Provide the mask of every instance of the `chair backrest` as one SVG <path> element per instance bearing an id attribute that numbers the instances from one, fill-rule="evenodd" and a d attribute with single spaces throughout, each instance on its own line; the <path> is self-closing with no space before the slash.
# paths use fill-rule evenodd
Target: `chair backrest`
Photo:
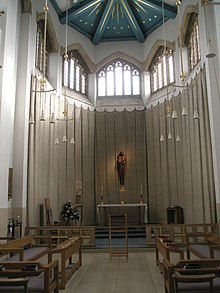
<path id="1" fill-rule="evenodd" d="M 175 293 L 182 292 L 182 291 L 187 292 L 203 292 L 204 286 L 202 283 L 209 283 L 209 287 L 208 290 L 209 293 L 213 293 L 213 279 L 216 277 L 214 273 L 204 274 L 198 275 L 200 274 L 190 275 L 183 275 L 176 273 L 174 273 L 172 277 L 173 277 L 175 284 Z M 187 283 L 187 285 L 186 287 L 182 287 L 180 291 L 179 290 L 179 285 L 182 283 Z M 197 288 L 196 289 L 194 285 L 197 284 Z M 191 288 L 190 284 L 191 282 L 192 286 Z M 202 288 L 199 290 L 197 289 Z"/>
<path id="2" fill-rule="evenodd" d="M 28 283 L 29 279 L 27 278 L 0 278 L 0 287 L 13 287 L 24 286 L 24 291 L 22 292 L 27 293 L 28 293 Z"/>

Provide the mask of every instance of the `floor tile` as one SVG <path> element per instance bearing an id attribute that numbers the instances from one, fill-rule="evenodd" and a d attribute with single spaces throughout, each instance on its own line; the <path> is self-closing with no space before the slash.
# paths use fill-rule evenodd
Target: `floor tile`
<path id="1" fill-rule="evenodd" d="M 154 250 L 149 252 L 130 252 L 128 258 L 128 263 L 125 257 L 115 257 L 110 260 L 109 253 L 106 252 L 102 253 L 83 253 L 83 264 L 71 278 L 67 284 L 66 289 L 60 292 L 66 293 L 139 293 L 145 292 L 154 293 L 164 293 L 163 281 L 163 277 L 155 263 L 155 254 Z"/>

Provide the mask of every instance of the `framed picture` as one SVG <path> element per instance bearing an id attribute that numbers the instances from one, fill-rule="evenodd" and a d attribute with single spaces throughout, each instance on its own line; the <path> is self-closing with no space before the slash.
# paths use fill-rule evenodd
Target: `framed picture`
<path id="1" fill-rule="evenodd" d="M 8 181 L 8 199 L 11 199 L 13 194 L 13 168 L 9 168 Z"/>

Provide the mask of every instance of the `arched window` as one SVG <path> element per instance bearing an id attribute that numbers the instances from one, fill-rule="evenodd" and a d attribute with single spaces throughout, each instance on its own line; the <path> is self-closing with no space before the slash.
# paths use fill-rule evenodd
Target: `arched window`
<path id="1" fill-rule="evenodd" d="M 185 41 L 185 45 L 188 49 L 189 63 L 189 67 L 191 71 L 196 65 L 197 65 L 201 58 L 200 47 L 199 31 L 198 22 L 198 17 L 197 13 L 191 13 L 189 19 L 186 34 Z"/>
<path id="2" fill-rule="evenodd" d="M 122 96 L 124 95 L 129 96 L 136 95 L 140 95 L 140 72 L 137 67 L 132 64 L 125 61 L 120 60 L 116 60 L 110 64 L 108 64 L 102 68 L 100 70 L 97 74 L 98 88 L 98 97 L 111 96 Z"/>
<path id="3" fill-rule="evenodd" d="M 63 57 L 63 85 L 71 89 L 86 95 L 87 91 L 87 81 L 88 71 L 87 67 L 85 63 L 79 54 L 76 50 L 73 50 L 68 52 L 68 58 L 66 61 Z"/>
<path id="4" fill-rule="evenodd" d="M 151 91 L 154 92 L 174 82 L 174 65 L 173 50 L 167 48 L 165 51 L 163 46 L 161 46 L 158 50 L 153 59 L 149 68 L 151 77 Z"/>
<path id="5" fill-rule="evenodd" d="M 43 63 L 44 61 L 44 72 L 47 77 L 48 75 L 48 46 L 49 41 L 47 41 L 45 53 L 45 60 L 43 61 L 44 55 L 43 57 L 44 47 L 44 38 L 43 29 L 44 21 L 39 21 L 37 25 L 36 45 L 36 52 L 35 65 L 42 73 L 43 71 Z"/>

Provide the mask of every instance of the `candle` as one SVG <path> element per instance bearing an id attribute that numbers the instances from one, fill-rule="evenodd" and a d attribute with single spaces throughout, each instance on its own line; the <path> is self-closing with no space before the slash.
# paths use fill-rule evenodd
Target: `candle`
<path id="1" fill-rule="evenodd" d="M 101 186 L 101 196 L 103 196 L 103 186 Z"/>
<path id="2" fill-rule="evenodd" d="M 142 196 L 143 192 L 142 183 L 140 186 L 140 193 Z"/>

